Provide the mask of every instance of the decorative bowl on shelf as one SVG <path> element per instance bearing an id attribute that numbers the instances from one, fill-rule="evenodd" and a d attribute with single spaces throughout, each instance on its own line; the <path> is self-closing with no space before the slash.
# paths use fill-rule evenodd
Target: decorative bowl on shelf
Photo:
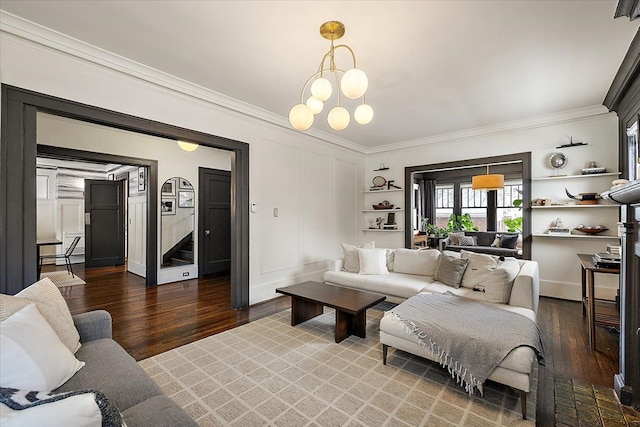
<path id="1" fill-rule="evenodd" d="M 609 230 L 608 228 L 603 225 L 592 226 L 584 225 L 580 224 L 574 229 L 580 232 L 584 233 L 588 235 L 595 235 Z"/>
<path id="2" fill-rule="evenodd" d="M 376 205 L 372 205 L 373 209 L 376 210 L 386 210 L 391 209 L 395 206 L 392 204 L 390 204 L 390 202 L 386 200 Z"/>

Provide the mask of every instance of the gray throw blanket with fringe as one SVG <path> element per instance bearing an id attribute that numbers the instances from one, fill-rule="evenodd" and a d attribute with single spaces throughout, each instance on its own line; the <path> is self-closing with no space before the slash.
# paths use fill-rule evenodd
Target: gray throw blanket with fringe
<path id="1" fill-rule="evenodd" d="M 513 349 L 519 346 L 528 346 L 534 349 L 540 364 L 544 365 L 544 355 L 540 332 L 536 323 L 523 315 L 507 311 L 487 303 L 453 295 L 449 293 L 443 295 L 426 293 L 414 296 L 389 311 L 405 324 L 407 334 L 415 336 L 418 344 L 429 351 L 432 357 L 448 370 L 464 388 L 471 395 L 475 386 L 482 393 L 482 385 L 490 374 Z"/>

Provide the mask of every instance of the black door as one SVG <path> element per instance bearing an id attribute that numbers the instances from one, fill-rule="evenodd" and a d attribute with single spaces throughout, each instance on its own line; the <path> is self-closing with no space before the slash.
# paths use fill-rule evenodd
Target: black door
<path id="1" fill-rule="evenodd" d="M 85 267 L 115 266 L 124 264 L 124 189 L 122 181 L 93 180 L 85 180 Z"/>
<path id="2" fill-rule="evenodd" d="M 230 270 L 231 252 L 231 216 L 230 212 L 231 202 L 231 175 L 229 171 L 199 168 L 199 205 L 198 252 L 199 276 Z"/>

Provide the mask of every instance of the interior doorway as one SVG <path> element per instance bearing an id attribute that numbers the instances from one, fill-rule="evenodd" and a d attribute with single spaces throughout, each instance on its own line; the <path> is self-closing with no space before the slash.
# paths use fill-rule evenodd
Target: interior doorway
<path id="1" fill-rule="evenodd" d="M 248 307 L 249 300 L 249 145 L 242 142 L 100 108 L 8 85 L 3 84 L 0 113 L 3 126 L 1 127 L 2 151 L 0 158 L 0 182 L 7 183 L 11 176 L 11 184 L 0 186 L 0 230 L 3 234 L 0 243 L 0 292 L 14 294 L 35 281 L 37 276 L 35 165 L 37 138 L 37 117 L 38 111 L 153 136 L 190 142 L 231 152 L 231 191 L 232 197 L 231 234 L 231 306 L 236 309 Z M 158 230 L 157 206 L 158 202 L 157 163 L 148 162 L 145 166 L 149 169 L 149 189 L 148 230 Z M 157 286 L 158 244 L 157 233 L 149 233 L 147 241 L 147 273 L 146 282 L 148 286 Z M 87 147 L 91 148 L 91 141 L 86 141 Z"/>

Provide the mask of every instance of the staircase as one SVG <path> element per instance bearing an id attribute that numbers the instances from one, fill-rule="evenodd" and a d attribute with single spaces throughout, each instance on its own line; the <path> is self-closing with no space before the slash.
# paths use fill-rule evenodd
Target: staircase
<path id="1" fill-rule="evenodd" d="M 194 263 L 194 248 L 193 233 L 189 233 L 189 234 L 163 255 L 162 267 L 169 267 L 174 266 L 189 265 Z"/>

